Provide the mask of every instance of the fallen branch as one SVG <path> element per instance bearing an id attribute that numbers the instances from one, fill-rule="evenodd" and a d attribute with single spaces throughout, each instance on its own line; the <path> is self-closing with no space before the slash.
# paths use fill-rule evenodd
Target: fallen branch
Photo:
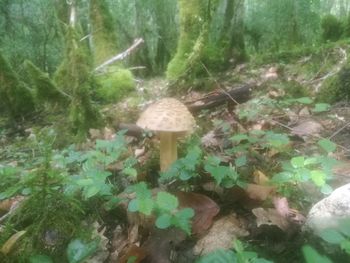
<path id="1" fill-rule="evenodd" d="M 227 102 L 229 102 L 237 104 L 243 103 L 249 100 L 250 98 L 251 91 L 251 87 L 249 85 L 245 85 L 245 86 L 227 91 L 223 90 L 213 93 L 211 93 L 202 98 L 195 101 L 189 102 L 186 103 L 187 106 L 189 110 L 193 113 L 200 111 L 200 110 L 213 108 L 221 105 Z"/>
<path id="2" fill-rule="evenodd" d="M 115 61 L 122 60 L 126 57 L 129 56 L 132 51 L 136 49 L 139 45 L 143 43 L 145 41 L 141 38 L 137 38 L 139 39 L 135 39 L 133 45 L 128 48 L 128 49 L 121 53 L 117 55 L 106 61 L 94 69 L 94 71 L 98 71 L 106 66 L 115 62 Z"/>

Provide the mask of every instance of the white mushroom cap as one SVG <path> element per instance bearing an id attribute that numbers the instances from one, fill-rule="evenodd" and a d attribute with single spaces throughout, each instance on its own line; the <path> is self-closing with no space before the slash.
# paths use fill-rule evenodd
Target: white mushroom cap
<path id="1" fill-rule="evenodd" d="M 193 117 L 184 104 L 177 100 L 173 98 L 165 98 L 156 102 L 148 107 L 141 115 L 139 119 L 136 124 L 141 128 L 150 130 L 155 131 L 180 132 L 192 132 L 195 125 L 195 121 Z"/>

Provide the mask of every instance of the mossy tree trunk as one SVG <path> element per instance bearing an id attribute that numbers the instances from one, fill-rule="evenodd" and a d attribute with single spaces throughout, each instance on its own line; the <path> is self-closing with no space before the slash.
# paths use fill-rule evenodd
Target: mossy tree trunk
<path id="1" fill-rule="evenodd" d="M 96 108 L 92 104 L 90 94 L 95 82 L 92 73 L 92 66 L 86 46 L 79 40 L 75 27 L 76 21 L 75 14 L 75 7 L 72 7 L 72 11 L 70 19 L 70 25 L 68 28 L 65 39 L 66 39 L 66 49 L 64 59 L 55 74 L 54 79 L 57 86 L 71 97 L 71 101 L 69 107 L 69 121 L 73 130 L 77 135 L 78 139 L 84 138 L 88 132 L 89 128 L 96 127 L 100 124 L 100 115 Z"/>
<path id="2" fill-rule="evenodd" d="M 56 105 L 57 104 L 63 106 L 68 104 L 69 100 L 69 96 L 62 91 L 58 89 L 56 85 L 50 78 L 47 74 L 43 72 L 30 61 L 25 61 L 24 65 L 27 75 L 26 81 L 31 87 L 34 92 L 34 96 L 36 105 L 42 105 L 48 103 L 52 105 Z"/>
<path id="3" fill-rule="evenodd" d="M 26 85 L 26 84 L 19 80 L 18 76 L 12 69 L 10 65 L 0 52 L 0 101 L 1 99 L 0 111 L 4 111 L 10 114 L 10 117 L 14 119 L 14 120 L 25 117 L 25 116 L 34 111 L 35 107 L 32 94 L 30 90 Z"/>
<path id="4" fill-rule="evenodd" d="M 180 34 L 176 53 L 174 57 L 168 65 L 167 72 L 167 78 L 173 83 L 179 84 L 181 80 L 187 83 L 192 83 L 195 78 L 204 76 L 208 77 L 209 71 L 221 70 L 227 66 L 229 61 L 234 60 L 235 62 L 242 61 L 245 57 L 243 33 L 243 28 L 244 0 L 179 0 L 180 20 Z M 218 11 L 218 8 L 223 6 L 224 13 Z"/>
<path id="5" fill-rule="evenodd" d="M 92 40 L 92 47 L 94 58 L 94 64 L 98 66 L 117 53 L 118 49 L 117 39 L 116 32 L 114 27 L 113 18 L 110 13 L 107 4 L 105 0 L 90 0 L 90 21 Z"/>
<path id="6" fill-rule="evenodd" d="M 180 24 L 180 33 L 178 42 L 177 51 L 174 57 L 168 65 L 167 72 L 167 78 L 171 81 L 176 81 L 182 78 L 187 78 L 192 75 L 192 77 L 203 71 L 201 63 L 204 48 L 208 38 L 210 13 L 209 13 L 211 2 L 210 0 L 179 0 Z"/>

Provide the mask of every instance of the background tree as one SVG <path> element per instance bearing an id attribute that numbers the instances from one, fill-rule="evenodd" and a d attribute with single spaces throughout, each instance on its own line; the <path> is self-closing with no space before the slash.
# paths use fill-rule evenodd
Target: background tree
<path id="1" fill-rule="evenodd" d="M 180 34 L 176 54 L 169 64 L 167 70 L 167 78 L 173 82 L 177 82 L 181 79 L 185 79 L 190 80 L 196 77 L 208 74 L 207 70 L 214 70 L 223 69 L 227 66 L 227 62 L 234 58 L 238 60 L 244 58 L 243 21 L 243 12 L 244 1 L 239 0 L 235 1 L 201 1 L 195 0 L 189 1 L 179 0 L 180 20 Z"/>
<path id="2" fill-rule="evenodd" d="M 0 110 L 8 112 L 11 118 L 15 120 L 25 116 L 34 111 L 35 109 L 31 91 L 29 89 L 26 84 L 21 81 L 17 75 L 12 69 L 10 65 L 0 52 L 0 93 L 1 103 Z"/>

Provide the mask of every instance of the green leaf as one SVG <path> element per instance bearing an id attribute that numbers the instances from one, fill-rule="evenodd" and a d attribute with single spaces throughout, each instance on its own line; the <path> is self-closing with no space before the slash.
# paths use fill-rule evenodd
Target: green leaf
<path id="1" fill-rule="evenodd" d="M 176 213 L 174 216 L 173 221 L 174 225 L 180 228 L 185 231 L 189 236 L 191 232 L 191 227 L 190 220 L 194 215 L 194 210 L 190 208 L 184 208 Z"/>
<path id="2" fill-rule="evenodd" d="M 328 195 L 332 193 L 333 191 L 332 187 L 330 185 L 326 184 L 325 184 L 321 187 L 321 192 L 326 195 Z"/>
<path id="3" fill-rule="evenodd" d="M 311 171 L 311 177 L 312 181 L 316 184 L 316 186 L 320 187 L 324 185 L 325 183 L 326 174 L 322 171 L 318 170 L 315 170 Z"/>
<path id="4" fill-rule="evenodd" d="M 302 156 L 297 156 L 299 157 L 294 157 L 291 159 L 291 163 L 294 168 L 299 168 L 304 167 L 305 158 Z"/>
<path id="5" fill-rule="evenodd" d="M 314 105 L 316 106 L 311 110 L 314 112 L 318 112 L 316 113 L 328 111 L 330 108 L 330 104 L 324 103 L 318 103 Z"/>
<path id="6" fill-rule="evenodd" d="M 122 171 L 125 175 L 135 178 L 137 177 L 137 173 L 136 169 L 129 167 L 126 168 L 122 170 L 124 171 Z"/>
<path id="7" fill-rule="evenodd" d="M 162 215 L 158 217 L 155 223 L 157 227 L 161 229 L 165 229 L 169 227 L 171 225 L 171 221 L 172 217 L 170 214 L 162 214 Z"/>
<path id="8" fill-rule="evenodd" d="M 159 209 L 170 211 L 175 210 L 178 206 L 178 199 L 173 195 L 166 192 L 159 192 L 157 195 L 156 203 L 157 203 Z"/>
<path id="9" fill-rule="evenodd" d="M 328 153 L 332 152 L 336 150 L 336 144 L 331 141 L 327 139 L 320 139 L 322 140 L 318 141 L 318 145 L 324 150 Z"/>
<path id="10" fill-rule="evenodd" d="M 350 255 L 350 240 L 343 240 L 345 241 L 341 242 L 341 249 L 343 249 L 346 253 Z"/>
<path id="11" fill-rule="evenodd" d="M 326 257 L 321 255 L 314 249 L 310 246 L 306 245 L 302 248 L 303 253 L 306 263 L 332 263 L 332 261 Z"/>
<path id="12" fill-rule="evenodd" d="M 35 256 L 30 256 L 29 261 L 29 263 L 53 263 L 53 261 L 49 256 L 45 255 L 33 255 Z"/>
<path id="13" fill-rule="evenodd" d="M 132 263 L 136 262 L 137 258 L 137 256 L 130 256 L 127 261 L 127 263 Z"/>
<path id="14" fill-rule="evenodd" d="M 246 155 L 242 155 L 235 159 L 235 166 L 237 167 L 241 167 L 247 164 L 247 159 Z"/>
<path id="15" fill-rule="evenodd" d="M 80 179 L 75 182 L 80 186 L 89 186 L 94 184 L 94 181 L 91 179 Z"/>
<path id="16" fill-rule="evenodd" d="M 148 198 L 146 199 L 138 199 L 139 212 L 140 212 L 148 216 L 151 215 L 152 212 L 154 207 L 154 201 L 152 199 Z"/>
<path id="17" fill-rule="evenodd" d="M 91 197 L 96 195 L 100 190 L 100 188 L 98 186 L 94 185 L 87 187 L 85 191 L 84 192 L 84 196 L 86 199 L 91 198 Z"/>
<path id="18" fill-rule="evenodd" d="M 339 244 L 345 240 L 347 239 L 338 231 L 334 229 L 325 229 L 327 230 L 323 230 L 319 235 L 321 238 L 329 243 L 334 244 Z"/>
<path id="19" fill-rule="evenodd" d="M 67 248 L 67 255 L 69 263 L 79 263 L 91 255 L 97 250 L 99 242 L 95 240 L 89 243 L 85 243 L 78 239 L 75 239 L 70 242 Z"/>
<path id="20" fill-rule="evenodd" d="M 233 263 L 237 263 L 237 258 L 234 252 L 230 250 L 226 250 L 220 249 L 201 257 L 196 263 L 214 263 L 218 262 L 222 263 L 227 262 Z"/>
<path id="21" fill-rule="evenodd" d="M 230 138 L 231 141 L 239 143 L 244 140 L 248 140 L 249 138 L 247 134 L 237 134 L 233 136 Z"/>
<path id="22" fill-rule="evenodd" d="M 136 199 L 134 199 L 130 201 L 128 205 L 128 210 L 131 212 L 135 212 L 139 211 L 139 209 L 138 200 Z"/>
<path id="23" fill-rule="evenodd" d="M 301 97 L 303 98 L 299 98 L 295 99 L 295 101 L 300 103 L 303 104 L 309 104 L 313 103 L 313 100 L 309 97 Z"/>

